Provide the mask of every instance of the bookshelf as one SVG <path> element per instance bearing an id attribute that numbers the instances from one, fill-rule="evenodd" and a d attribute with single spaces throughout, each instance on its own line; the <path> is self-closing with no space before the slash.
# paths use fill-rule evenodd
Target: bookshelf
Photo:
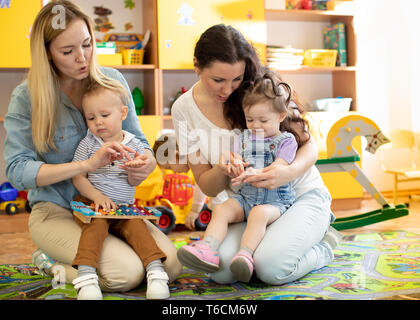
<path id="1" fill-rule="evenodd" d="M 351 111 L 357 111 L 356 74 L 357 70 L 356 37 L 354 28 L 353 1 L 336 1 L 336 6 L 334 11 L 308 10 L 295 10 L 265 9 L 265 19 L 267 30 L 267 45 L 279 46 L 284 45 L 299 49 L 323 49 L 323 42 L 322 27 L 340 22 L 344 23 L 346 31 L 347 67 L 317 67 L 301 66 L 283 68 L 277 70 L 284 80 L 292 84 L 305 106 L 315 99 L 337 97 L 337 96 L 353 98 Z M 332 194 L 334 207 L 359 208 L 363 194 L 363 188 L 353 182 L 351 178 L 340 173 L 322 173 L 321 176 Z M 335 121 L 341 114 L 332 112 L 311 112 L 310 116 L 315 136 L 319 132 L 329 123 Z M 321 158 L 326 157 L 322 154 L 324 140 L 317 141 Z M 355 148 L 359 150 L 361 146 Z"/>
<path id="2" fill-rule="evenodd" d="M 295 87 L 298 93 L 308 97 L 306 103 L 319 98 L 335 97 L 339 96 L 353 98 L 352 102 L 351 111 L 357 111 L 356 76 L 356 37 L 353 24 L 353 18 L 352 1 L 336 1 L 337 5 L 335 11 L 309 10 L 285 10 L 265 8 L 265 17 L 267 28 L 267 45 L 271 45 L 270 39 L 276 39 L 276 35 L 280 38 L 279 42 L 273 45 L 291 45 L 303 49 L 323 49 L 321 28 L 324 25 L 334 24 L 340 22 L 345 23 L 346 34 L 347 56 L 347 67 L 330 67 L 332 68 L 300 66 L 293 68 L 284 68 L 276 70 L 283 76 L 285 80 L 290 79 L 298 84 Z M 315 89 L 309 89 L 310 86 L 320 87 L 319 95 L 330 95 L 328 96 L 316 96 Z M 292 35 L 288 37 L 283 33 L 291 33 Z M 346 5 L 342 7 L 338 6 L 342 3 Z M 328 87 L 329 91 L 324 89 Z"/>

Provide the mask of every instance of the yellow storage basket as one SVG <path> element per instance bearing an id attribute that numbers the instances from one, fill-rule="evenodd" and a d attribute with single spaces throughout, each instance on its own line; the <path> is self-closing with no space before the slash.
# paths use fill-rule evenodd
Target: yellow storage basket
<path id="1" fill-rule="evenodd" d="M 336 66 L 337 52 L 338 54 L 337 50 L 329 49 L 308 49 L 310 50 L 305 50 L 304 55 L 304 59 L 303 64 L 308 66 L 315 67 L 332 67 Z"/>
<path id="2" fill-rule="evenodd" d="M 97 54 L 97 59 L 98 63 L 102 66 L 113 66 L 122 65 L 123 63 L 122 53 L 116 53 L 114 54 Z"/>
<path id="3" fill-rule="evenodd" d="M 123 52 L 123 61 L 124 65 L 136 65 L 143 64 L 144 50 L 142 49 L 124 49 Z"/>

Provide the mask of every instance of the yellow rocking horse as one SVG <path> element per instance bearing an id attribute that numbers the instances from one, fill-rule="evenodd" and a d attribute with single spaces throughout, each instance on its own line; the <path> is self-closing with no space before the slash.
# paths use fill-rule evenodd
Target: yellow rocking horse
<path id="1" fill-rule="evenodd" d="M 364 116 L 352 114 L 343 117 L 334 123 L 330 129 L 327 136 L 327 159 L 322 159 L 317 161 L 316 165 L 320 172 L 336 172 L 347 171 L 383 208 L 358 215 L 336 219 L 332 226 L 338 230 L 355 228 L 403 216 L 408 215 L 408 209 L 404 204 L 394 205 L 390 205 L 370 181 L 360 168 L 355 162 L 360 161 L 359 155 L 352 145 L 352 140 L 357 136 L 362 136 L 366 138 L 367 142 L 366 150 L 371 153 L 374 154 L 381 145 L 390 142 L 383 134 L 375 122 Z"/>

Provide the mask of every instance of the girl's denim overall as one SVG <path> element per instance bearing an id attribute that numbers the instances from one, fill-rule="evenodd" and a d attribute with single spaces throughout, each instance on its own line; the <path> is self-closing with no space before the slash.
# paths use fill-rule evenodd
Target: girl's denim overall
<path id="1" fill-rule="evenodd" d="M 244 209 L 244 215 L 247 220 L 249 213 L 253 207 L 257 205 L 268 204 L 278 207 L 282 215 L 293 203 L 295 199 L 295 193 L 290 183 L 271 190 L 264 188 L 258 188 L 244 182 L 240 187 L 237 193 L 231 194 L 231 197 L 238 201 Z M 279 145 L 281 141 L 291 136 L 291 133 L 285 132 L 273 138 L 259 139 L 252 137 L 250 130 L 245 130 L 240 136 L 242 142 L 241 153 L 244 162 L 249 162 L 249 166 L 259 169 L 268 166 L 275 161 Z"/>

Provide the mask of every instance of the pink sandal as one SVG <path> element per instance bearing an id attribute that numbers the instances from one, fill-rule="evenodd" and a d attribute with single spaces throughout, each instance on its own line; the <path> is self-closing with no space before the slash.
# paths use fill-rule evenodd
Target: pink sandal
<path id="1" fill-rule="evenodd" d="M 190 245 L 183 246 L 178 250 L 177 255 L 178 258 L 181 263 L 182 264 L 192 269 L 203 272 L 215 272 L 219 270 L 219 256 L 217 252 L 213 250 L 207 244 L 198 242 Z"/>
<path id="2" fill-rule="evenodd" d="M 244 254 L 240 252 L 238 252 L 232 260 L 231 262 L 230 269 L 233 275 L 234 279 L 235 279 L 242 282 L 249 282 L 250 279 L 253 273 L 254 267 L 254 261 L 251 255 Z"/>

